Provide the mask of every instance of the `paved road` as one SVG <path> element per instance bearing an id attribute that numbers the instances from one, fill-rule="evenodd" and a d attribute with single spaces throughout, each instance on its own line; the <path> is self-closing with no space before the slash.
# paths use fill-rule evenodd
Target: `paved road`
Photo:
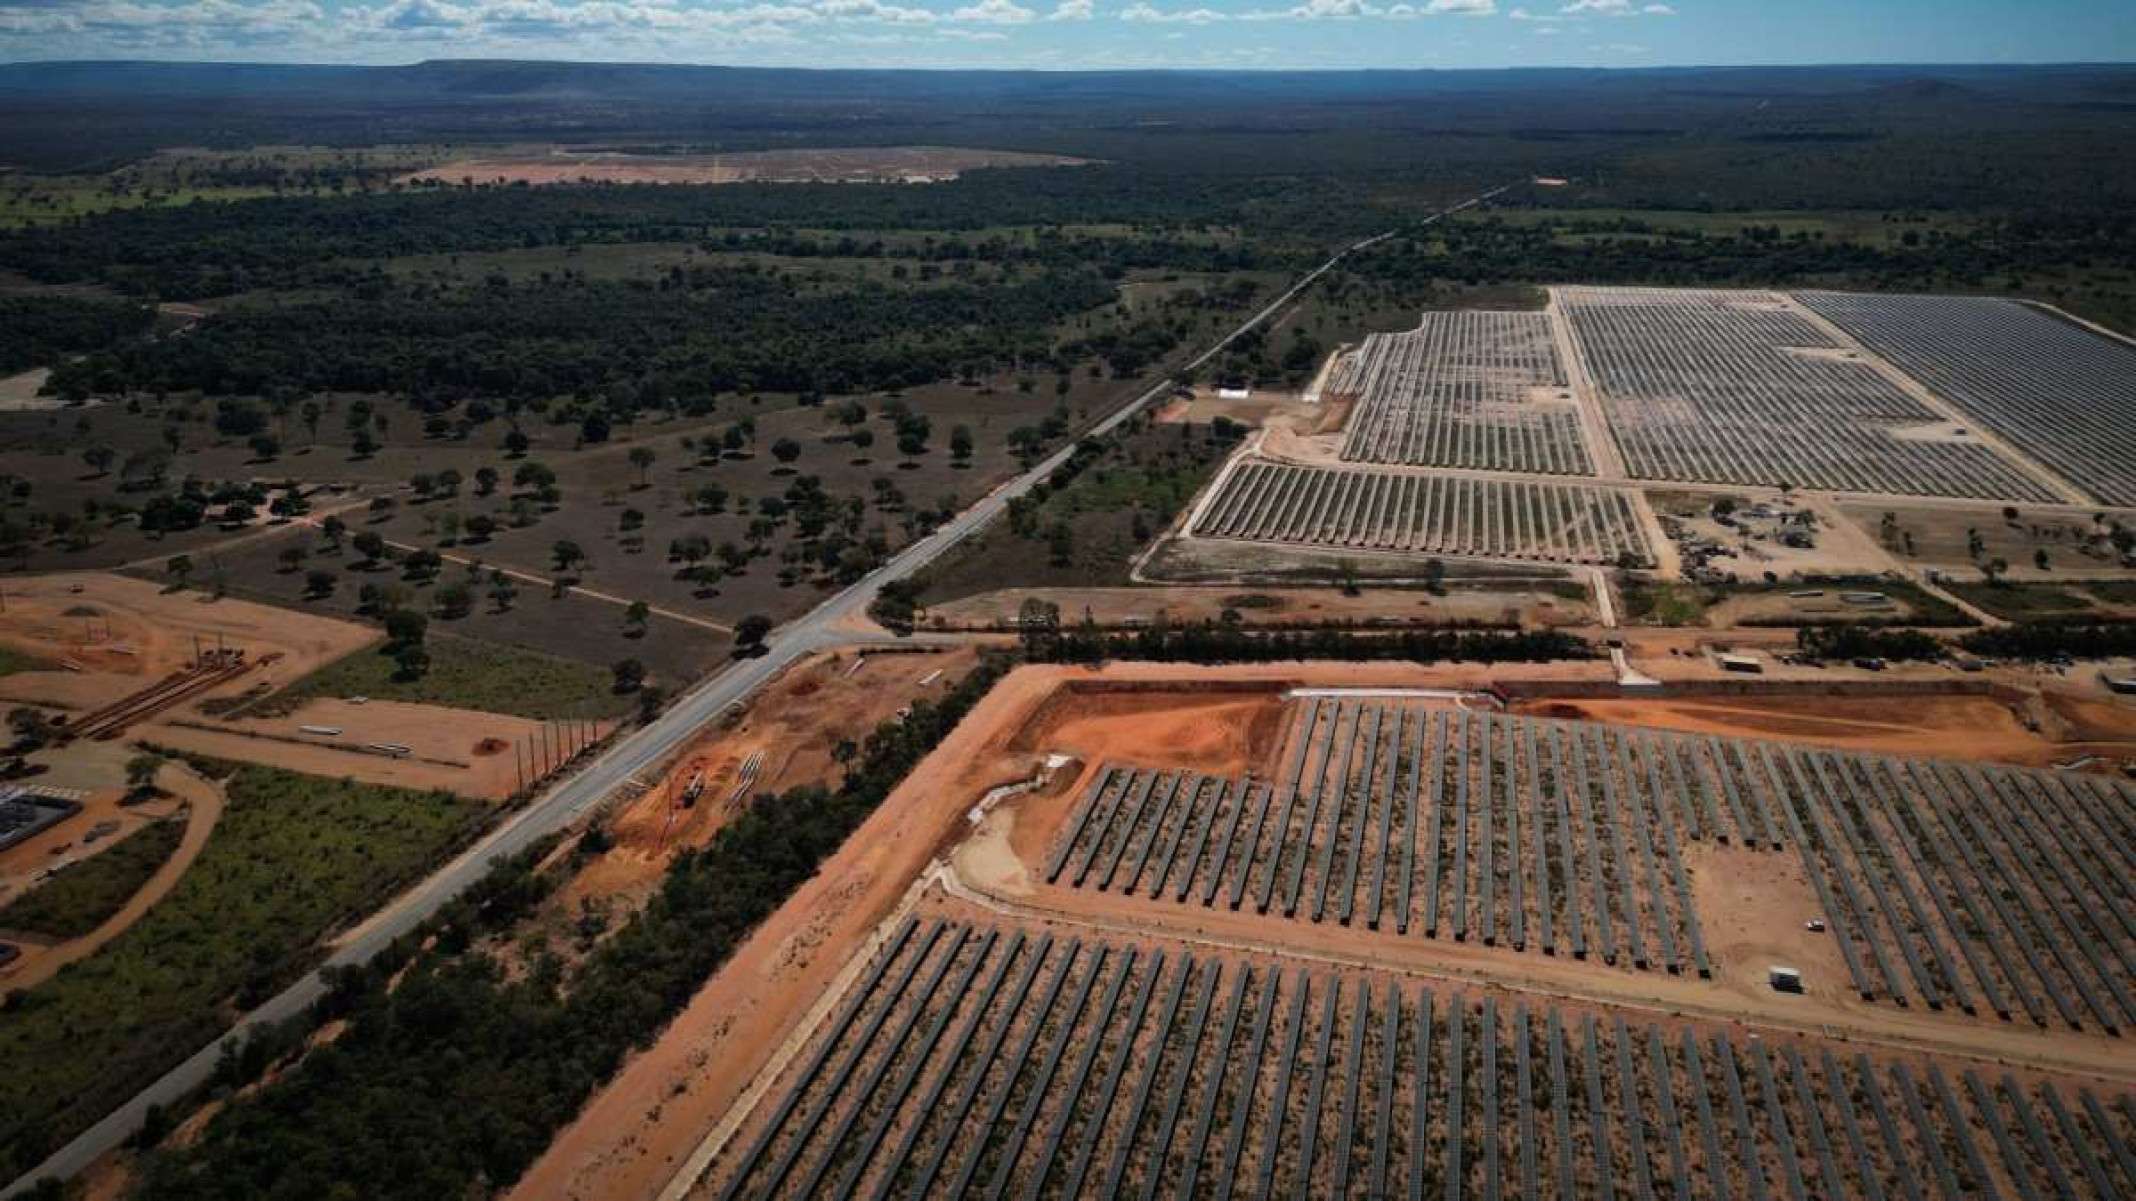
<path id="1" fill-rule="evenodd" d="M 812 653 L 868 639 L 854 636 L 855 624 L 881 584 L 913 575 L 979 529 L 1068 460 L 1076 446 L 1071 442 L 1003 485 L 857 583 L 841 591 L 774 635 L 767 655 L 735 662 L 681 697 L 659 718 L 633 733 L 516 814 L 474 846 L 365 923 L 330 955 L 323 966 L 357 965 L 366 962 L 484 876 L 492 859 L 511 856 L 570 824 L 642 771 L 653 767 L 731 705 L 740 702 L 782 670 Z M 206 1083 L 220 1057 L 220 1040 L 199 1051 L 0 1192 L 0 1198 L 13 1197 L 44 1176 L 71 1177 L 140 1128 L 150 1105 L 170 1105 Z M 1186 365 L 1184 370 L 1197 369 L 1234 340 L 1276 313 L 1344 257 L 1394 235 L 1390 231 L 1347 245 Z M 314 971 L 242 1018 L 230 1033 L 234 1035 L 302 1013 L 325 991 Z M 1104 435 L 1136 415 L 1176 386 L 1167 377 L 1091 428 L 1087 436 Z M 1503 186 L 1430 216 L 1423 225 L 1478 204 L 1506 190 Z"/>

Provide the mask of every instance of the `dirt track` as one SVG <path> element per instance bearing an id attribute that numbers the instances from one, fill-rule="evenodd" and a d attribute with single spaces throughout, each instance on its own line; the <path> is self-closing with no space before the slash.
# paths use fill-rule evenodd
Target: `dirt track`
<path id="1" fill-rule="evenodd" d="M 67 964 L 83 959 L 122 934 L 171 891 L 200 854 L 223 813 L 224 799 L 221 790 L 180 763 L 165 763 L 157 782 L 188 807 L 185 830 L 177 849 L 121 909 L 88 935 L 51 946 L 24 945 L 22 957 L 0 976 L 0 983 L 11 989 L 26 989 L 46 980 Z"/>

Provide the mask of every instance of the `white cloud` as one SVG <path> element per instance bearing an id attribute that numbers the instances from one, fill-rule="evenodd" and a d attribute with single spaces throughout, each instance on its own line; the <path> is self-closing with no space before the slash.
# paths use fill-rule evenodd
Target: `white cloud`
<path id="1" fill-rule="evenodd" d="M 1011 0 L 978 0 L 978 2 L 951 11 L 948 20 L 962 22 L 996 24 L 1023 24 L 1035 20 L 1037 15 L 1033 10 L 1022 6 Z"/>
<path id="2" fill-rule="evenodd" d="M 1093 19 L 1095 13 L 1093 0 L 1062 0 L 1047 19 L 1054 21 L 1081 21 Z"/>
<path id="3" fill-rule="evenodd" d="M 1635 4 L 1635 0 L 1573 0 L 1559 10 L 1559 16 L 1582 17 L 1587 15 L 1626 18 L 1643 15 L 1664 16 L 1675 15 L 1676 10 L 1668 3 L 1652 2 L 1641 5 Z"/>
<path id="4" fill-rule="evenodd" d="M 1421 16 L 1451 14 L 1486 17 L 1496 11 L 1495 0 L 1426 0 L 1421 4 L 1402 2 L 1380 7 L 1367 0 L 1302 0 L 1289 8 L 1253 10 L 1240 14 L 1239 19 L 1248 21 L 1348 19 L 1371 18 L 1404 19 Z"/>
<path id="5" fill-rule="evenodd" d="M 181 50 L 211 46 L 253 46 L 281 44 L 319 27 L 328 17 L 312 0 L 261 0 L 249 3 L 232 0 L 201 0 L 169 5 L 134 3 L 127 0 L 91 0 L 85 3 L 0 4 L 0 38 L 48 39 L 92 36 L 100 46 Z"/>
<path id="6" fill-rule="evenodd" d="M 1122 10 L 1119 17 L 1123 21 L 1134 23 L 1171 23 L 1204 24 L 1230 19 L 1226 13 L 1206 8 L 1182 10 L 1160 10 L 1145 2 L 1137 2 Z"/>
<path id="7" fill-rule="evenodd" d="M 937 36 L 948 39 L 966 42 L 999 42 L 1008 40 L 1008 34 L 994 30 L 974 30 L 958 28 L 942 28 L 937 31 Z"/>
<path id="8" fill-rule="evenodd" d="M 937 20 L 937 14 L 931 10 L 883 3 L 879 0 L 816 0 L 815 9 L 827 17 L 881 22 L 893 24 L 918 25 L 930 24 Z"/>

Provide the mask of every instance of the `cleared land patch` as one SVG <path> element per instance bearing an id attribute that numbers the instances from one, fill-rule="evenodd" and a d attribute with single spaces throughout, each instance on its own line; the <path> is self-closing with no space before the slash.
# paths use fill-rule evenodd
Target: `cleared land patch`
<path id="1" fill-rule="evenodd" d="M 1918 437 L 1901 435 L 1948 419 L 1861 360 L 1852 357 L 1779 293 L 1577 287 L 1557 289 L 1556 296 L 1632 474 L 1640 478 L 2031 501 L 2057 500 L 2046 487 L 1983 443 L 1962 436 Z"/>
<path id="2" fill-rule="evenodd" d="M 1541 473 L 1589 475 L 1595 471 L 1581 434 L 1579 415 L 1568 392 L 1559 400 L 1546 390 L 1566 387 L 1565 371 L 1557 356 L 1548 318 L 1541 313 L 1474 312 L 1426 313 L 1417 331 L 1373 335 L 1335 367 L 1325 394 L 1355 403 L 1340 455 L 1347 461 L 1502 469 Z"/>
<path id="3" fill-rule="evenodd" d="M 1194 536 L 1384 551 L 1586 563 L 1615 563 L 1627 557 L 1644 566 L 1654 561 L 1641 518 L 1629 491 L 1589 485 L 1473 478 L 1347 468 L 1316 468 L 1249 459 L 1225 475 L 1216 495 L 1199 512 L 1188 532 Z"/>
<path id="4" fill-rule="evenodd" d="M 1873 295 L 1804 291 L 1798 300 L 2090 495 L 2108 504 L 2136 505 L 2136 349 L 2025 304 L 1998 298 Z"/>
<path id="5" fill-rule="evenodd" d="M 1084 160 L 1054 155 L 951 147 L 907 146 L 777 150 L 707 155 L 653 155 L 558 148 L 546 155 L 455 160 L 401 177 L 402 183 L 511 183 L 558 184 L 590 181 L 643 184 L 718 184 L 752 182 L 810 182 L 923 183 L 954 179 L 964 172 L 989 167 L 1043 167 L 1080 165 Z"/>

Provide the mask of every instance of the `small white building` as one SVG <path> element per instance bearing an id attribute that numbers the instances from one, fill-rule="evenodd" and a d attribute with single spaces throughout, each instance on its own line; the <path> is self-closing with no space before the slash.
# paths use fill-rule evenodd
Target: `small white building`
<path id="1" fill-rule="evenodd" d="M 1220 388 L 1216 391 L 1218 399 L 1226 401 L 1246 401 L 1250 395 L 1250 390 L 1245 388 Z"/>

